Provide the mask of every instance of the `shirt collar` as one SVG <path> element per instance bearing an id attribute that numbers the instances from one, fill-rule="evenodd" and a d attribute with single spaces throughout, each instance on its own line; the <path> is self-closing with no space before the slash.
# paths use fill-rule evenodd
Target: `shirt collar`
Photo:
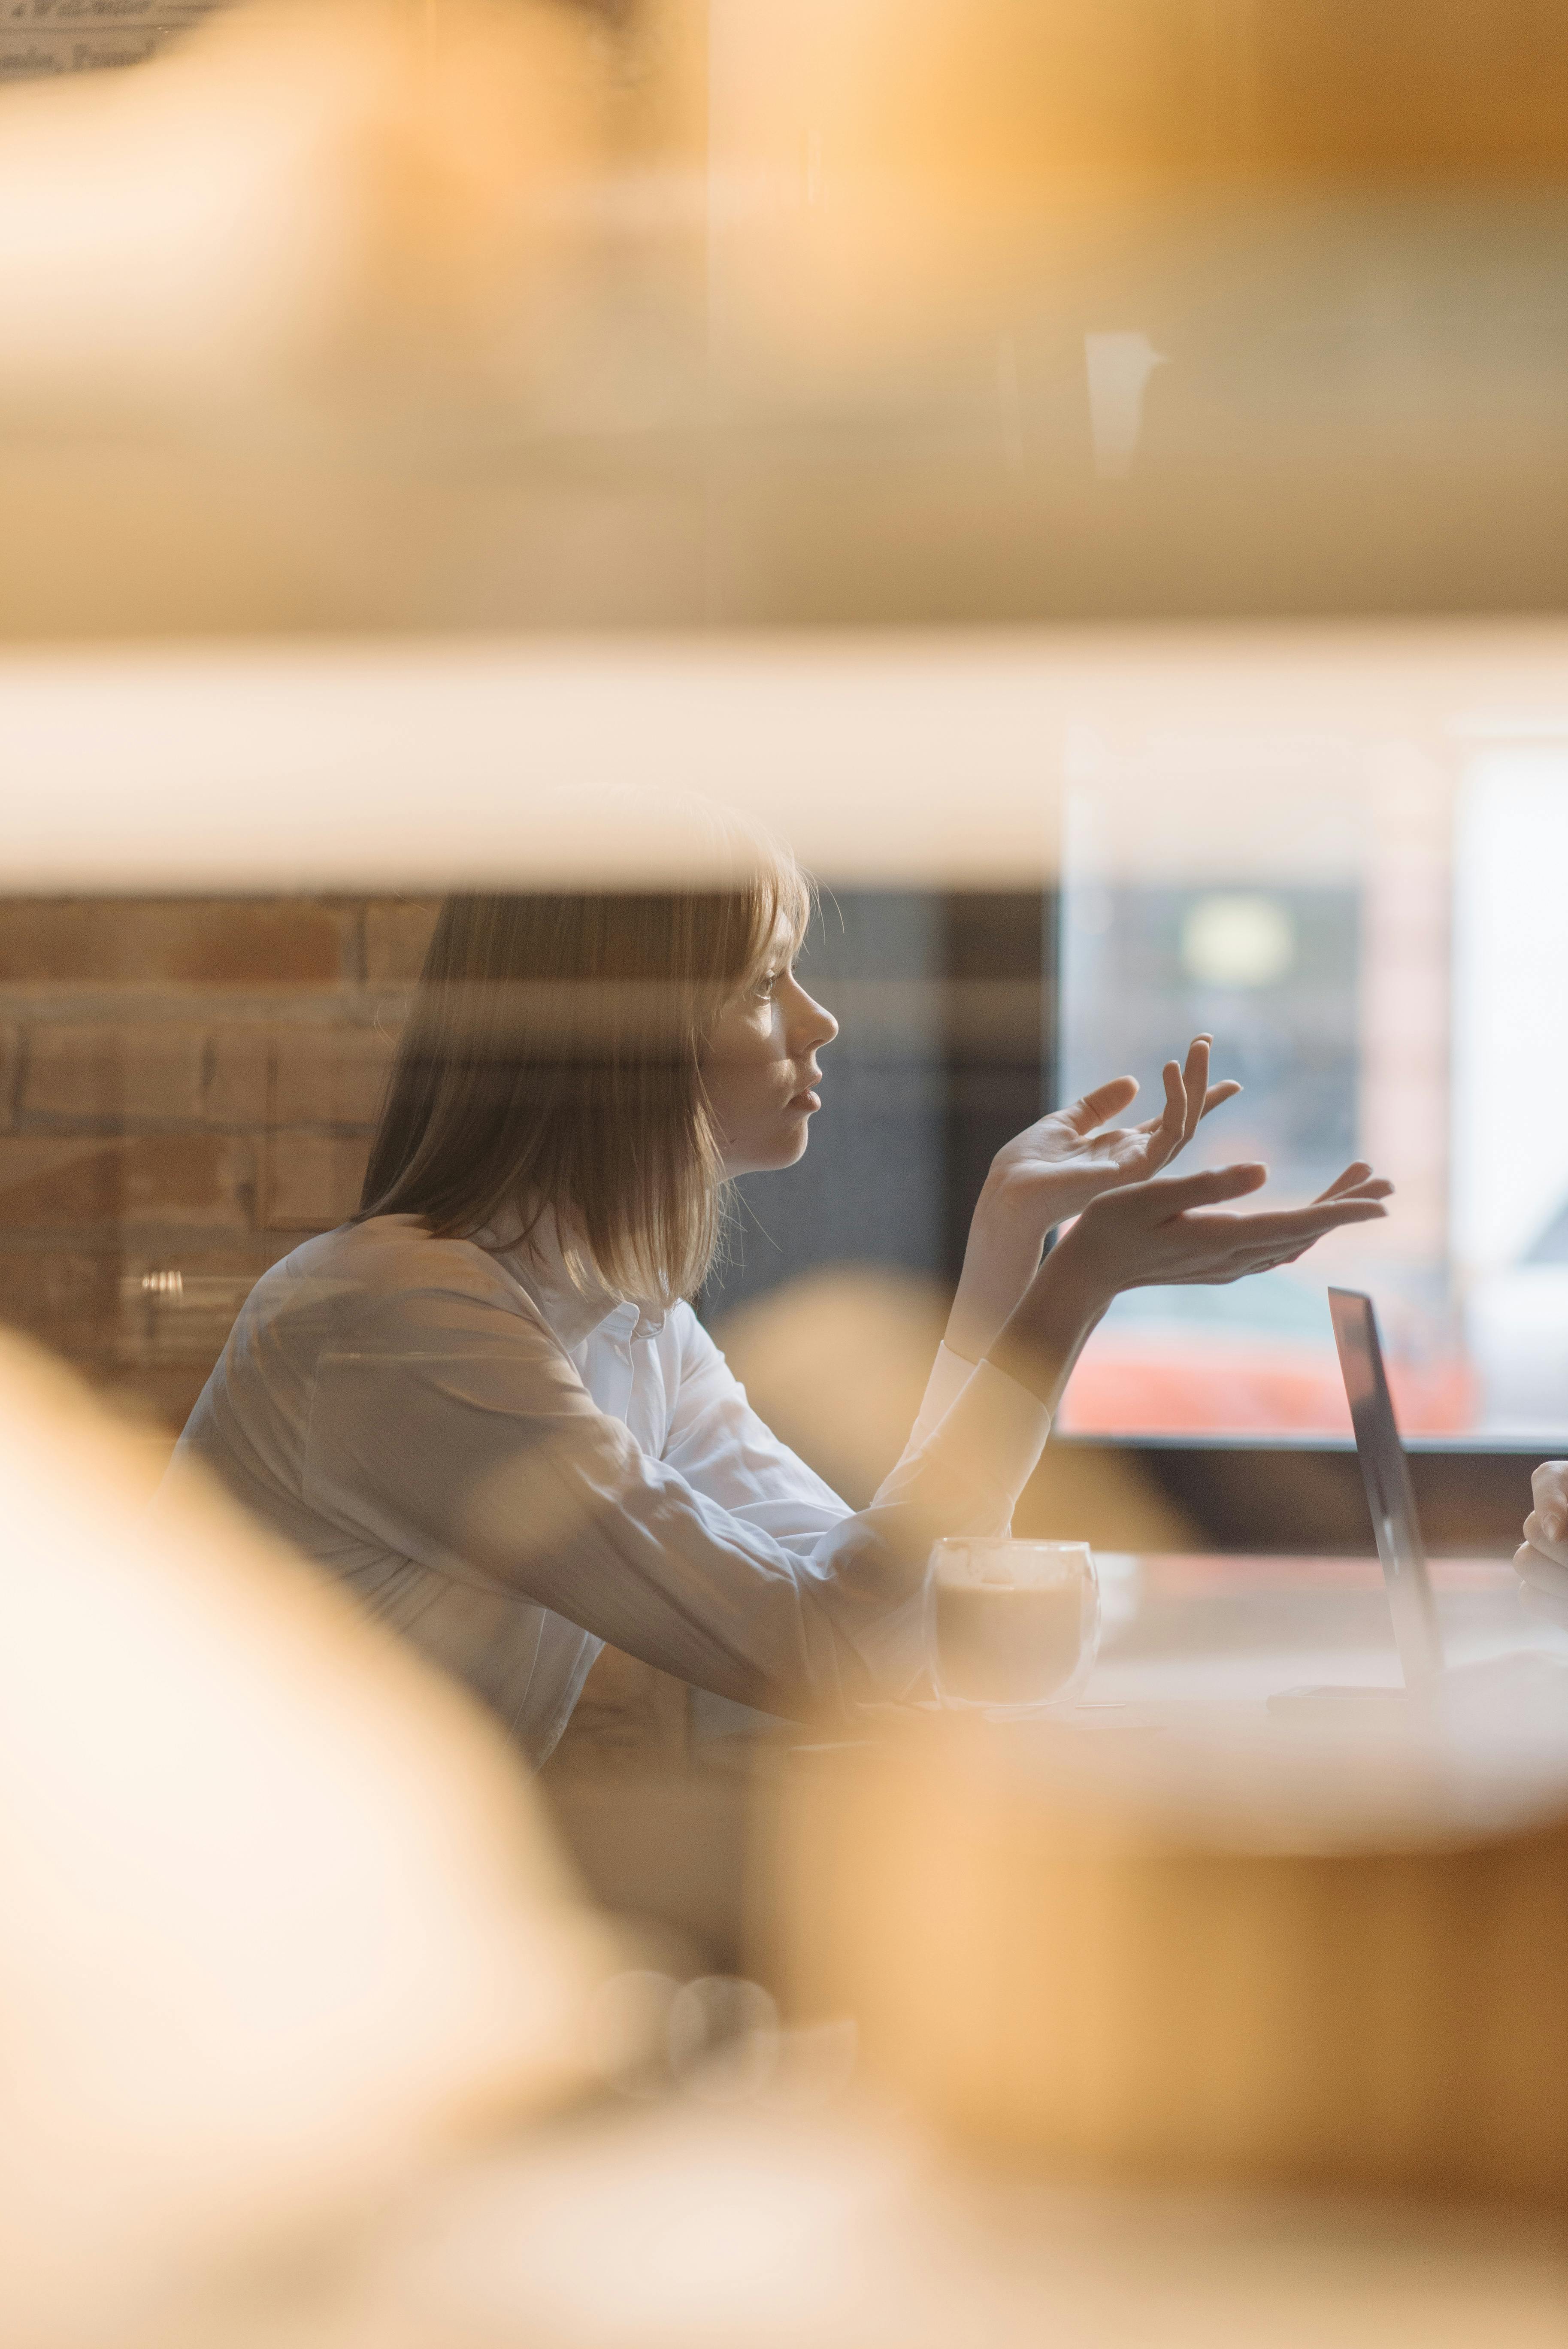
<path id="1" fill-rule="evenodd" d="M 613 1335 L 629 1340 L 655 1337 L 664 1326 L 663 1309 L 618 1294 L 589 1274 L 575 1279 L 567 1264 L 554 1212 L 547 1210 L 524 1239 L 521 1216 L 498 1217 L 472 1236 L 476 1244 L 495 1257 L 531 1298 L 552 1330 L 570 1350 L 608 1325 Z"/>

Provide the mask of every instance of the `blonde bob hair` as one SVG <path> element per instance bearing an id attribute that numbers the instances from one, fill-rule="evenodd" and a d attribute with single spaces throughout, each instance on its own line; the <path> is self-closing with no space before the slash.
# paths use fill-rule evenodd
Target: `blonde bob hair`
<path id="1" fill-rule="evenodd" d="M 798 947 L 810 910 L 807 882 L 781 851 L 719 888 L 656 894 L 459 895 L 446 900 L 437 922 L 387 1087 L 356 1220 L 398 1212 L 418 1216 L 435 1237 L 466 1237 L 499 1222 L 527 1235 L 552 1213 L 571 1276 L 662 1309 L 697 1290 L 709 1270 L 722 1229 L 724 1179 L 720 1146 L 700 1069 L 704 1045 L 721 1010 L 766 970 L 783 919 Z"/>

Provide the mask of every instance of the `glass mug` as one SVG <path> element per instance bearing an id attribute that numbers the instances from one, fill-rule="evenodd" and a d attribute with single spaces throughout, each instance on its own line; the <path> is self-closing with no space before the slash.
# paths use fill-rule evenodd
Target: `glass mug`
<path id="1" fill-rule="evenodd" d="M 937 1696 L 943 1707 L 980 1710 L 995 1718 L 1016 1718 L 1071 1704 L 1087 1681 L 1098 1652 L 1100 1624 L 1099 1590 L 1088 1545 L 999 1537 L 952 1537 L 937 1542 L 931 1554 L 927 1581 L 929 1652 Z"/>

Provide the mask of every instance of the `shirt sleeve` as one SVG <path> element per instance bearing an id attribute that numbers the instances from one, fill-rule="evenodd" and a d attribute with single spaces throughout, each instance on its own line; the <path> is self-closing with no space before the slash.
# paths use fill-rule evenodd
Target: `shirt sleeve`
<path id="1" fill-rule="evenodd" d="M 963 1488 L 965 1523 L 953 1530 L 1006 1533 L 1018 1495 L 1037 1464 L 1052 1423 L 1039 1401 L 988 1361 L 976 1365 L 941 1345 L 906 1448 L 871 1505 L 872 1509 L 944 1485 Z M 703 1490 L 790 1541 L 815 1534 L 817 1511 L 826 1507 L 838 1522 L 851 1514 L 843 1502 L 759 1420 L 715 1342 L 688 1310 L 684 1319 L 678 1392 L 665 1454 Z"/>
<path id="2" fill-rule="evenodd" d="M 343 1527 L 459 1579 L 508 1588 L 661 1669 L 766 1711 L 809 1715 L 907 1690 L 923 1665 L 918 1602 L 929 1545 L 943 1532 L 997 1529 L 1006 1521 L 992 1432 L 976 1446 L 969 1419 L 953 1425 L 975 1388 L 972 1379 L 923 1449 L 904 1459 L 866 1511 L 853 1514 L 758 1420 L 710 1339 L 690 1319 L 666 1456 L 654 1459 L 591 1401 L 573 1364 L 541 1321 L 489 1296 L 434 1287 L 374 1301 L 317 1366 L 303 1465 L 307 1505 Z"/>
<path id="3" fill-rule="evenodd" d="M 933 1433 L 975 1372 L 977 1364 L 950 1350 L 944 1342 L 940 1343 L 904 1456 L 919 1450 Z"/>
<path id="4" fill-rule="evenodd" d="M 869 1674 L 883 1689 L 908 1689 L 925 1669 L 922 1605 L 925 1563 L 933 1542 L 946 1534 L 1006 1535 L 1018 1495 L 1039 1462 L 1050 1428 L 1050 1416 L 1037 1398 L 987 1361 L 976 1366 L 941 1346 L 906 1449 L 865 1510 L 855 1514 L 760 1420 L 714 1341 L 686 1308 L 682 1309 L 680 1376 L 665 1457 L 742 1522 L 768 1530 L 781 1547 L 803 1557 L 820 1557 L 829 1535 L 838 1548 L 887 1551 L 882 1612 L 862 1615 L 854 1636 Z"/>

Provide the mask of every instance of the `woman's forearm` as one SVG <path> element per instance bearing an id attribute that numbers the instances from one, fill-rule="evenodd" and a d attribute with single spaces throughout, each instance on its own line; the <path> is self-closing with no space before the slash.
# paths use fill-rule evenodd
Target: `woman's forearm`
<path id="1" fill-rule="evenodd" d="M 1017 1216 L 1003 1214 L 986 1191 L 983 1193 L 971 1223 L 961 1277 L 947 1323 L 944 1340 L 950 1350 L 974 1362 L 986 1355 L 1027 1290 L 1040 1266 L 1039 1235 Z"/>
<path id="2" fill-rule="evenodd" d="M 1047 1257 L 986 1351 L 991 1361 L 1036 1396 L 1054 1416 L 1082 1347 L 1104 1314 L 1114 1292 L 1064 1244 Z"/>

